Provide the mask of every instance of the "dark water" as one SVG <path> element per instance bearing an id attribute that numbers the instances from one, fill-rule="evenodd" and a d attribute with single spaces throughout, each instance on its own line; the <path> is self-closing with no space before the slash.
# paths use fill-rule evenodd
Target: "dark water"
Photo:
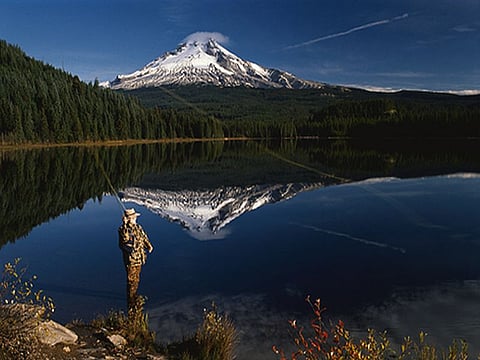
<path id="1" fill-rule="evenodd" d="M 480 158 L 476 143 L 448 144 L 352 144 L 310 141 L 283 143 L 203 143 L 176 145 L 146 145 L 117 148 L 71 148 L 3 153 L 0 158 L 1 181 L 0 262 L 4 263 L 18 257 L 38 276 L 37 285 L 54 298 L 57 308 L 54 319 L 65 322 L 78 318 L 87 320 L 110 309 L 125 308 L 125 275 L 116 231 L 121 219 L 121 208 L 110 192 L 109 180 L 120 191 L 125 205 L 143 213 L 139 219 L 155 247 L 142 271 L 139 293 L 148 297 L 146 307 L 158 341 L 166 342 L 192 333 L 201 321 L 203 309 L 215 301 L 219 309 L 230 314 L 240 332 L 239 359 L 275 358 L 270 349 L 272 344 L 289 347 L 288 319 L 296 318 L 307 324 L 310 315 L 304 296 L 320 297 L 331 319 L 342 318 L 350 329 L 360 332 L 368 328 L 387 329 L 394 341 L 423 330 L 428 333 L 432 342 L 447 346 L 455 336 L 469 340 L 471 352 L 480 353 L 480 260 Z"/>

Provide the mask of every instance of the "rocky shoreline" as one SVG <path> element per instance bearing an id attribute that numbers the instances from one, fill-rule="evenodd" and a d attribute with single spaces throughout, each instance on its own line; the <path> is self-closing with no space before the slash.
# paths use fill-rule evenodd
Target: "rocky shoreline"
<path id="1" fill-rule="evenodd" d="M 0 358 L 16 358 L 20 357 L 24 359 L 64 360 L 90 360 L 101 359 L 120 360 L 133 359 L 166 360 L 165 356 L 159 354 L 153 349 L 149 350 L 133 346 L 115 329 L 76 322 L 64 325 L 43 317 L 43 308 L 38 306 L 23 304 L 0 305 L 0 317 L 2 321 L 1 335 L 2 343 L 0 350 Z"/>
<path id="2" fill-rule="evenodd" d="M 155 360 L 168 360 L 165 356 L 156 353 L 152 351 L 146 351 L 145 349 L 132 347 L 127 344 L 127 340 L 121 335 L 109 329 L 95 327 L 91 325 L 83 324 L 68 324 L 64 327 L 58 323 L 56 327 L 60 326 L 59 341 L 54 344 L 47 344 L 39 338 L 40 341 L 45 344 L 44 348 L 46 359 L 51 360 L 62 360 L 66 359 L 83 360 L 93 360 L 97 359 L 118 360 L 142 359 Z M 47 339 L 52 338 L 52 333 L 48 330 L 40 335 Z M 72 338 L 64 337 L 66 332 L 73 334 Z"/>

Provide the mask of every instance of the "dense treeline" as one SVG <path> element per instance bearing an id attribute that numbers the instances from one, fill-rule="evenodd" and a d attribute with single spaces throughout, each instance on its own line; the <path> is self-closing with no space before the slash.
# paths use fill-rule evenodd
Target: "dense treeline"
<path id="1" fill-rule="evenodd" d="M 308 121 L 298 125 L 297 132 L 310 134 L 314 133 L 326 136 L 346 136 L 358 138 L 379 137 L 414 137 L 418 138 L 435 137 L 480 137 L 480 101 L 468 105 L 441 103 L 422 103 L 401 101 L 390 99 L 375 99 L 360 101 L 345 101 L 324 108 L 314 113 Z"/>
<path id="2" fill-rule="evenodd" d="M 145 106 L 153 107 L 172 108 L 179 112 L 188 111 L 193 107 L 222 120 L 225 136 L 271 137 L 310 136 L 329 137 L 333 136 L 366 138 L 379 137 L 479 137 L 480 96 L 461 96 L 449 94 L 404 91 L 392 94 L 372 93 L 356 89 L 346 89 L 339 87 L 304 90 L 232 88 L 224 89 L 206 86 L 201 87 L 187 86 L 188 87 L 150 88 L 133 90 L 124 92 L 140 99 Z M 182 102 L 178 99 L 189 99 Z"/>
<path id="3" fill-rule="evenodd" d="M 261 120 L 257 119 L 230 121 L 224 121 L 224 133 L 229 136 L 234 136 L 240 134 L 250 137 L 272 138 L 285 137 L 307 137 L 311 136 L 326 137 L 377 138 L 457 138 L 480 137 L 480 102 L 467 105 L 460 104 L 426 103 L 417 103 L 394 100 L 388 99 L 354 100 L 346 100 L 324 107 L 317 111 L 313 112 L 306 118 L 294 118 L 278 120 Z"/>
<path id="4" fill-rule="evenodd" d="M 106 140 L 131 139 L 152 139 L 186 137 L 217 137 L 223 135 L 221 124 L 213 118 L 186 112 L 179 114 L 174 111 L 162 111 L 158 109 L 146 109 L 137 99 L 119 94 L 99 87 L 97 81 L 92 84 L 83 83 L 79 78 L 29 57 L 19 48 L 0 40 L 0 142 L 50 142 L 61 143 Z"/>
<path id="5" fill-rule="evenodd" d="M 224 122 L 246 122 L 254 120 L 262 122 L 282 122 L 294 119 L 307 119 L 311 113 L 327 105 L 334 99 L 340 98 L 345 99 L 359 96 L 367 92 L 359 90 L 346 91 L 339 87 L 329 87 L 325 89 L 262 89 L 242 87 L 228 88 L 221 88 L 213 86 L 176 86 L 153 88 L 144 88 L 132 90 L 120 90 L 119 92 L 138 98 L 146 106 L 152 108 L 156 107 L 174 109 L 179 112 L 188 111 L 195 108 Z"/>

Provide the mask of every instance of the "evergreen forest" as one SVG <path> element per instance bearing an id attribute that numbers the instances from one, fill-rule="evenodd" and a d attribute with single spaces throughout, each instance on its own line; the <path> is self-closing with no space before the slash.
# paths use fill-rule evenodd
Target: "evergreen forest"
<path id="1" fill-rule="evenodd" d="M 252 138 L 338 137 L 355 138 L 480 138 L 480 96 L 460 96 L 448 94 L 405 92 L 390 94 L 371 93 L 366 91 L 334 86 L 311 90 L 228 88 L 200 86 L 149 88 L 130 91 L 115 91 L 100 87 L 98 82 L 84 83 L 78 77 L 27 56 L 20 48 L 0 39 L 0 144 L 45 143 L 78 143 L 113 140 L 245 137 Z"/>
<path id="2" fill-rule="evenodd" d="M 163 111 L 156 109 L 147 109 L 137 100 L 100 87 L 98 81 L 88 84 L 81 81 L 78 77 L 28 57 L 20 48 L 0 40 L 0 143 L 66 143 L 92 141 L 136 139 L 156 139 L 186 137 L 207 138 L 222 136 L 222 128 L 220 123 L 214 119 L 184 112 L 179 114 L 174 111 Z"/>
<path id="3" fill-rule="evenodd" d="M 193 107 L 207 116 L 212 116 L 222 121 L 224 134 L 229 137 L 241 136 L 266 138 L 289 137 L 314 137 L 389 138 L 441 138 L 480 137 L 480 95 L 470 96 L 462 96 L 450 94 L 407 91 L 389 94 L 368 92 L 363 90 L 329 86 L 324 89 L 272 89 L 228 88 L 184 86 L 180 87 L 138 89 L 120 92 L 139 99 L 146 107 L 158 107 L 175 110 L 180 113 L 190 111 Z"/>

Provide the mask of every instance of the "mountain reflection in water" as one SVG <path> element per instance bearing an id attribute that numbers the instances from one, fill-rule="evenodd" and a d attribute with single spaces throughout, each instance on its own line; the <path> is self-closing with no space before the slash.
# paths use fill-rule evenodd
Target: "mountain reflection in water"
<path id="1" fill-rule="evenodd" d="M 170 221 L 177 222 L 187 230 L 191 236 L 200 240 L 219 239 L 225 238 L 229 233 L 221 230 L 227 225 L 241 215 L 265 205 L 289 199 L 302 192 L 319 188 L 324 186 L 320 183 L 310 184 L 262 185 L 253 185 L 246 187 L 224 187 L 208 190 L 192 190 L 170 191 L 156 189 L 126 188 L 120 195 L 124 201 L 140 205 Z"/>
<path id="2" fill-rule="evenodd" d="M 20 257 L 38 277 L 38 286 L 54 299 L 57 306 L 56 319 L 63 322 L 78 318 L 87 320 L 99 313 L 125 307 L 125 275 L 117 238 L 122 212 L 96 162 L 96 156 L 116 189 L 123 192 L 126 207 L 133 207 L 142 214 L 140 220 L 155 248 L 143 269 L 139 293 L 148 297 L 146 306 L 152 326 L 161 342 L 180 338 L 192 332 L 200 322 L 205 307 L 215 300 L 219 309 L 229 313 L 240 332 L 239 359 L 272 358 L 271 345 L 287 346 L 288 341 L 288 319 L 296 318 L 307 325 L 309 310 L 303 299 L 308 294 L 322 299 L 331 318 L 342 318 L 348 327 L 358 331 L 371 327 L 388 330 L 396 340 L 426 329 L 433 340 L 445 346 L 455 336 L 466 338 L 474 352 L 479 352 L 480 317 L 475 309 L 479 301 L 480 261 L 480 214 L 478 207 L 480 192 L 480 154 L 472 144 L 435 147 L 428 145 L 396 147 L 351 144 L 342 142 L 301 141 L 276 144 L 249 142 L 138 145 L 107 148 L 68 148 L 0 153 L 0 263 Z M 349 179 L 351 183 L 339 185 L 334 178 L 311 172 L 308 168 Z M 198 238 L 219 237 L 219 241 L 196 241 L 191 234 Z M 190 234 L 177 224 L 180 219 L 191 228 Z"/>

